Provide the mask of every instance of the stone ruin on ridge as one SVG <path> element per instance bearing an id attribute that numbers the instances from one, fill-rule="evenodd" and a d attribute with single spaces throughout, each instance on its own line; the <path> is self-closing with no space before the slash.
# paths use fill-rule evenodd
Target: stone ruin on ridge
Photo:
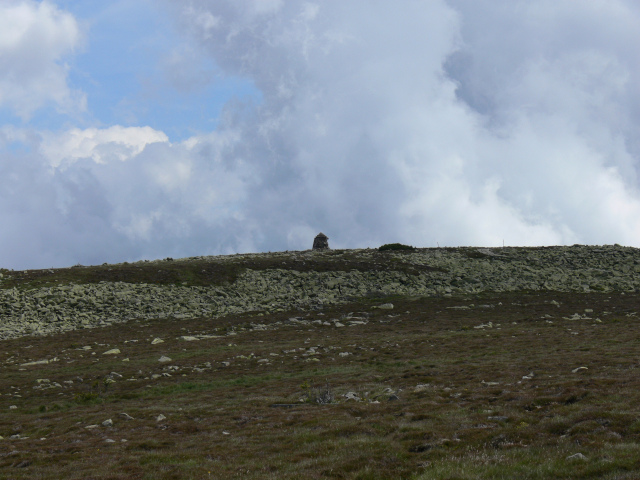
<path id="1" fill-rule="evenodd" d="M 327 236 L 322 233 L 319 233 L 315 238 L 313 244 L 313 250 L 325 250 L 329 249 L 328 238 Z"/>

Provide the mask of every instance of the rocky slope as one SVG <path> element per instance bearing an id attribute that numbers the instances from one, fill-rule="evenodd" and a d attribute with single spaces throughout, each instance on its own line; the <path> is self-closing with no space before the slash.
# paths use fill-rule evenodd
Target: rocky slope
<path id="1" fill-rule="evenodd" d="M 426 296 L 505 291 L 640 292 L 640 249 L 617 246 L 575 246 L 570 247 L 518 248 L 454 248 L 422 249 L 406 252 L 380 252 L 376 250 L 313 251 L 207 257 L 135 263 L 131 266 L 150 272 L 169 262 L 177 266 L 205 272 L 213 268 L 236 272 L 224 281 L 212 281 L 205 285 L 171 281 L 167 284 L 143 282 L 138 278 L 123 278 L 118 281 L 99 280 L 102 274 L 113 269 L 108 266 L 52 270 L 45 284 L 26 280 L 28 273 L 3 270 L 0 279 L 0 339 L 33 334 L 42 335 L 81 328 L 88 328 L 139 319 L 216 317 L 229 314 L 249 312 L 267 313 L 295 309 L 319 308 L 323 305 L 347 302 L 356 298 L 400 295 Z"/>

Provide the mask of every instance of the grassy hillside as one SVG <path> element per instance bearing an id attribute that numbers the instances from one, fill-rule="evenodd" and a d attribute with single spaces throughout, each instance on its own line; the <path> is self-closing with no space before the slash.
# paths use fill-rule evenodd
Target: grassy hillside
<path id="1" fill-rule="evenodd" d="M 363 479 L 588 478 L 631 479 L 640 476 L 638 277 L 640 257 L 634 248 L 577 246 L 542 249 L 439 249 L 381 252 L 374 250 L 281 253 L 185 259 L 22 272 L 2 271 L 0 309 L 4 339 L 0 342 L 0 477 L 18 479 L 358 478 Z"/>

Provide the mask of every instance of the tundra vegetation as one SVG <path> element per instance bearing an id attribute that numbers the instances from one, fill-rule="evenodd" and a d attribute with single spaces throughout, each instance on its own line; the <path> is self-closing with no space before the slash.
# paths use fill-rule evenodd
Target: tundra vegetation
<path id="1" fill-rule="evenodd" d="M 634 479 L 640 474 L 640 368 L 638 319 L 640 283 L 640 250 L 616 246 L 574 247 L 335 250 L 209 257 L 26 271 L 0 271 L 0 477 L 15 479 L 268 479 L 331 478 L 376 479 L 474 479 L 479 478 L 568 479 L 575 478 Z"/>

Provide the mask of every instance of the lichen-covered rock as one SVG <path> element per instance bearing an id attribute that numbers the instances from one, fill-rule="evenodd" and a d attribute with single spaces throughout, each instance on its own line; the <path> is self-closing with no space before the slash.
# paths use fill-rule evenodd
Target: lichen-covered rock
<path id="1" fill-rule="evenodd" d="M 261 260 L 265 258 L 326 261 L 339 265 L 346 256 L 362 265 L 360 269 L 338 268 L 302 271 L 289 268 L 246 269 L 232 284 L 200 287 L 112 282 L 77 285 L 73 284 L 31 289 L 0 288 L 0 339 L 28 335 L 45 335 L 77 329 L 111 325 L 135 319 L 216 317 L 253 311 L 268 313 L 343 303 L 358 297 L 403 295 L 416 296 L 449 295 L 459 293 L 534 291 L 595 292 L 640 292 L 640 249 L 615 246 L 590 247 L 573 246 L 542 248 L 465 248 L 417 249 L 413 251 L 383 254 L 396 268 L 377 268 L 376 250 L 300 252 L 265 254 L 251 254 L 211 259 L 222 262 Z"/>

